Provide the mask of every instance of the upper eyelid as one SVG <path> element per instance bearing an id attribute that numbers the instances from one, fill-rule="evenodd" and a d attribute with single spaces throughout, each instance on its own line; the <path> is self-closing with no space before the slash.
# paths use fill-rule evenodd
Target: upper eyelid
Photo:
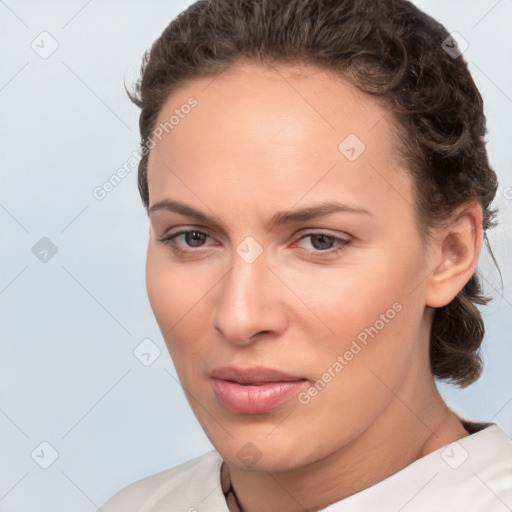
<path id="1" fill-rule="evenodd" d="M 299 239 L 305 236 L 312 235 L 325 235 L 338 239 L 345 240 L 344 236 L 339 234 L 335 234 L 329 231 L 330 230 L 325 230 L 313 228 L 314 229 L 306 229 L 303 234 L 302 232 L 299 236 Z M 345 234 L 346 238 L 350 238 L 349 234 Z"/>
<path id="2" fill-rule="evenodd" d="M 343 239 L 343 236 L 336 234 L 332 233 L 330 229 L 324 228 L 303 228 L 293 235 L 301 238 L 308 235 L 323 234 L 337 238 Z M 192 227 L 177 228 L 176 232 L 171 233 L 170 230 L 160 238 L 168 238 L 176 236 L 190 232 L 199 232 L 205 234 L 211 238 L 216 238 L 210 234 L 208 228 L 190 226 Z M 350 235 L 346 234 L 347 237 L 351 238 Z"/>
<path id="3" fill-rule="evenodd" d="M 353 239 L 331 234 L 327 232 L 319 231 L 321 232 L 307 232 L 300 236 L 294 243 L 294 245 L 298 243 L 305 238 L 307 238 L 316 235 L 326 235 L 334 239 L 338 243 L 338 247 L 343 247 L 351 243 Z M 322 253 L 323 251 L 326 255 L 329 251 L 312 250 L 315 252 Z"/>
<path id="4" fill-rule="evenodd" d="M 216 238 L 210 233 L 211 229 L 201 226 L 189 225 L 191 226 L 180 226 L 175 228 L 177 231 L 171 234 L 172 229 L 168 230 L 168 232 L 161 236 L 173 236 L 183 232 L 196 231 L 204 233 L 213 238 Z M 295 236 L 300 233 L 304 235 L 312 233 L 313 234 L 327 234 L 334 237 L 339 237 L 339 235 L 332 232 L 333 230 L 328 228 L 308 227 L 297 229 L 293 236 Z M 345 233 L 346 236 L 351 237 L 348 233 Z"/>
<path id="5" fill-rule="evenodd" d="M 206 235 L 211 238 L 215 238 L 209 233 L 207 229 L 203 228 L 189 227 L 185 227 L 187 228 L 180 228 L 173 232 L 170 230 L 159 238 L 162 239 L 170 239 L 191 232 L 199 232 Z"/>

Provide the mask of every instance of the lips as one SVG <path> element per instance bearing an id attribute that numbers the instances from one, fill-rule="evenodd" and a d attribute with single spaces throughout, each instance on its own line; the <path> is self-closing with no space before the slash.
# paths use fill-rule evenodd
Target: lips
<path id="1" fill-rule="evenodd" d="M 306 386 L 307 380 L 302 377 L 286 373 L 278 370 L 260 367 L 256 367 L 244 369 L 233 367 L 223 367 L 214 369 L 210 374 L 213 389 L 220 403 L 231 411 L 246 414 L 257 414 L 269 411 L 284 403 L 298 393 L 302 388 Z"/>

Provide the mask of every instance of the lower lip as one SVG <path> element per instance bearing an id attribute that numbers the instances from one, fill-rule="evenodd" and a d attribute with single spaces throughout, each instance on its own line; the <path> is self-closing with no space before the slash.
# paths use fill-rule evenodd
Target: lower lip
<path id="1" fill-rule="evenodd" d="M 294 381 L 272 382 L 259 385 L 243 385 L 236 382 L 217 379 L 212 379 L 213 387 L 215 394 L 222 405 L 234 412 L 249 414 L 255 414 L 267 412 L 277 407 L 295 395 L 297 395 L 306 384 L 305 380 Z"/>

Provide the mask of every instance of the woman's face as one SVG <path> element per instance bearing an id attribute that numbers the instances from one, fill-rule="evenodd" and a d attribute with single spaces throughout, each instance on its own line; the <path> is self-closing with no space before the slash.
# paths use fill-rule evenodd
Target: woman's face
<path id="1" fill-rule="evenodd" d="M 232 464 L 269 470 L 298 467 L 320 459 L 344 447 L 374 424 L 392 401 L 394 392 L 418 377 L 428 363 L 428 328 L 424 318 L 427 260 L 415 221 L 411 178 L 397 162 L 391 126 L 384 108 L 343 80 L 308 66 L 301 77 L 293 67 L 262 68 L 254 64 L 243 64 L 214 78 L 193 80 L 170 97 L 160 113 L 157 126 L 168 122 L 155 139 L 148 166 L 151 230 L 147 259 L 147 286 L 150 301 L 191 407 L 215 448 Z"/>

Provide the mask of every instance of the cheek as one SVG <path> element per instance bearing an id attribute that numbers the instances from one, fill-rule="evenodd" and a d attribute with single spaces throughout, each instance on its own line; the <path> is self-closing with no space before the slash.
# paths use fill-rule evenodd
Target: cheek
<path id="1" fill-rule="evenodd" d="M 303 300 L 323 323 L 330 328 L 333 337 L 345 339 L 355 337 L 361 331 L 377 322 L 381 323 L 381 314 L 394 319 L 397 306 L 393 310 L 393 305 L 398 302 L 403 305 L 407 279 L 404 275 L 399 275 L 390 268 L 381 271 L 372 264 L 367 267 L 355 266 L 340 267 L 337 271 L 329 269 L 322 273 L 316 273 L 297 275 L 290 278 Z M 407 274 L 407 268 L 399 274 Z"/>
<path id="2" fill-rule="evenodd" d="M 313 382 L 307 393 L 298 398 L 300 403 L 306 405 L 300 410 L 304 417 L 304 424 L 310 424 L 312 429 L 323 428 L 324 436 L 320 444 L 326 448 L 340 441 L 340 428 L 344 433 L 344 442 L 356 436 L 378 416 L 391 401 L 393 396 L 389 389 L 398 389 L 407 374 L 417 352 L 417 340 L 422 313 L 421 302 L 411 302 L 403 285 L 390 279 L 377 279 L 367 274 L 358 277 L 353 274 L 351 278 L 343 279 L 339 276 L 338 285 L 323 286 L 324 293 L 311 293 L 306 300 L 310 300 L 316 313 L 336 333 L 317 340 L 317 345 L 311 345 L 306 349 L 310 355 Z M 325 425 L 337 425 L 331 429 Z"/>
<path id="3" fill-rule="evenodd" d="M 151 240 L 147 250 L 146 269 L 146 285 L 149 299 L 153 312 L 163 334 L 170 329 L 177 319 L 178 315 L 179 304 L 177 300 L 178 290 L 182 291 L 179 286 L 177 280 L 178 276 L 176 272 L 170 272 L 164 258 L 161 253 L 162 251 L 155 247 Z"/>
<path id="4" fill-rule="evenodd" d="M 188 312 L 199 299 L 197 282 L 191 287 L 190 275 L 183 271 L 179 265 L 171 264 L 165 249 L 158 247 L 151 241 L 148 247 L 146 266 L 146 284 L 149 301 L 154 314 L 163 336 L 170 350 L 174 347 L 172 341 L 175 337 L 175 333 L 181 323 L 186 322 Z"/>
<path id="5" fill-rule="evenodd" d="M 189 267 L 170 262 L 166 250 L 149 243 L 146 264 L 146 286 L 150 304 L 171 356 L 177 368 L 181 366 L 182 356 L 187 355 L 189 359 L 198 360 L 194 356 L 201 352 L 205 329 L 205 324 L 209 317 L 208 311 L 211 306 L 211 298 L 208 293 L 212 289 L 214 281 L 206 275 L 199 275 L 197 271 L 191 271 Z"/>
<path id="6" fill-rule="evenodd" d="M 422 264 L 410 254 L 399 259 L 394 252 L 383 250 L 374 252 L 371 260 L 340 266 L 334 273 L 331 267 L 309 275 L 304 274 L 288 277 L 302 292 L 303 300 L 315 314 L 308 317 L 310 332 L 315 332 L 312 325 L 319 326 L 319 318 L 328 329 L 321 330 L 328 335 L 321 339 L 322 351 L 316 351 L 315 371 L 319 374 L 329 368 L 339 355 L 345 355 L 351 367 L 378 368 L 384 369 L 398 365 L 405 367 L 413 349 L 412 342 L 417 337 L 424 306 L 419 295 L 410 294 L 414 276 L 423 275 L 418 267 Z M 355 379 L 364 378 L 360 375 L 354 374 Z"/>

